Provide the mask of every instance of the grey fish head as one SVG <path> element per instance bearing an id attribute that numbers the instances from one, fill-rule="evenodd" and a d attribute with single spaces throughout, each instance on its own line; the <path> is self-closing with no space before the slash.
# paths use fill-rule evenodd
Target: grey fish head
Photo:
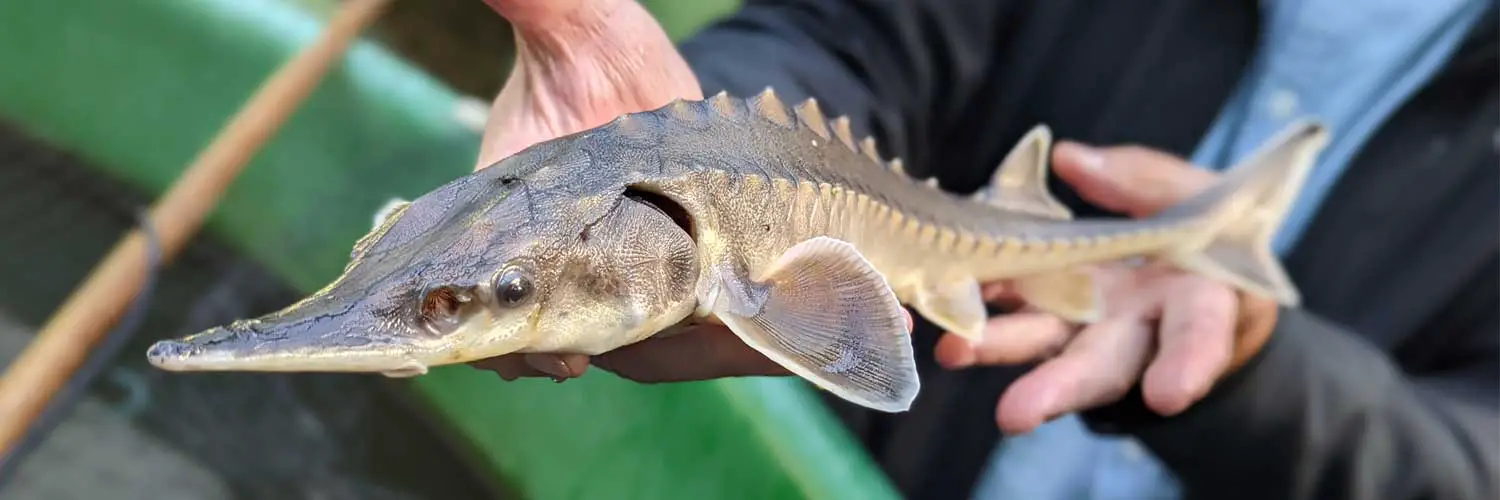
<path id="1" fill-rule="evenodd" d="M 355 245 L 350 262 L 335 282 L 276 313 L 212 328 L 180 339 L 157 342 L 146 355 L 153 365 L 171 371 L 258 371 L 377 372 L 395 376 L 425 373 L 429 366 L 464 362 L 559 344 L 600 343 L 691 306 L 696 267 L 691 240 L 666 214 L 620 195 L 586 197 L 548 193 L 496 165 L 451 182 L 395 210 Z"/>

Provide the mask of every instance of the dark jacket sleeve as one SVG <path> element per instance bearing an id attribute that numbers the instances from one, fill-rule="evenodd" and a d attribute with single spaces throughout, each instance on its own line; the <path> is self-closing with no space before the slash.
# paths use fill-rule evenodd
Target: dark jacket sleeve
<path id="1" fill-rule="evenodd" d="M 1453 339 L 1443 352 L 1453 353 L 1421 370 L 1404 370 L 1391 355 L 1364 338 L 1304 310 L 1282 309 L 1277 329 L 1261 353 L 1237 373 L 1225 379 L 1209 397 L 1175 418 L 1162 418 L 1148 412 L 1137 391 L 1123 402 L 1084 415 L 1093 429 L 1105 432 L 1128 432 L 1142 439 L 1178 476 L 1196 498 L 1500 499 L 1500 397 L 1500 311 L 1496 260 L 1492 259 L 1442 316 L 1448 319 L 1419 334 Z"/>
<path id="2" fill-rule="evenodd" d="M 998 0 L 925 0 L 920 2 L 888 0 L 799 2 L 748 0 L 736 14 L 714 24 L 681 44 L 681 51 L 708 95 L 724 90 L 738 96 L 754 95 L 769 87 L 790 104 L 815 96 L 826 115 L 849 115 L 854 134 L 875 136 L 885 157 L 900 156 L 910 165 L 921 162 L 921 149 L 934 141 L 923 133 L 952 118 L 966 100 L 962 98 L 966 89 L 974 89 L 985 75 L 1002 21 L 1017 2 Z"/>

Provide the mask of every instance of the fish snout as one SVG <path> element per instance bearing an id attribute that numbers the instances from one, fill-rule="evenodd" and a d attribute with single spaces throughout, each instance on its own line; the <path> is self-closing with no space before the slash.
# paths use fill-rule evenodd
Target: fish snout
<path id="1" fill-rule="evenodd" d="M 156 367 L 173 371 L 199 369 L 219 363 L 233 357 L 235 353 L 246 349 L 251 332 L 237 324 L 232 324 L 212 328 L 195 335 L 179 339 L 166 339 L 158 341 L 149 347 L 147 351 L 148 362 Z"/>
<path id="2" fill-rule="evenodd" d="M 158 368 L 174 371 L 188 370 L 192 369 L 206 358 L 212 356 L 203 345 L 179 339 L 169 339 L 156 342 L 148 348 L 147 355 L 148 362 Z"/>
<path id="3" fill-rule="evenodd" d="M 171 339 L 159 341 L 150 346 L 147 352 L 147 356 L 150 363 L 157 366 L 161 366 L 168 363 L 173 360 L 191 356 L 194 352 L 199 350 L 196 346 L 180 340 Z"/>

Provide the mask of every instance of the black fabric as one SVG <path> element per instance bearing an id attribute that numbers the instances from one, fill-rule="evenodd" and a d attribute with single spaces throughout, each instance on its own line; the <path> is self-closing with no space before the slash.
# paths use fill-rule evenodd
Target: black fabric
<path id="1" fill-rule="evenodd" d="M 1500 275 L 1500 174 L 1496 153 L 1500 130 L 1495 19 L 1493 8 L 1444 71 L 1382 127 L 1336 186 L 1285 264 L 1304 294 L 1304 308 L 1284 310 L 1273 339 L 1255 359 L 1187 413 L 1168 420 L 1146 411 L 1137 394 L 1083 416 L 1095 430 L 1138 435 L 1178 476 L 1194 498 L 1500 498 L 1500 344 Z M 1033 125 L 1046 122 L 1058 137 L 1100 144 L 1137 143 L 1185 156 L 1191 153 L 1237 84 L 1259 42 L 1260 15 L 1256 1 L 1193 2 L 1185 0 L 749 1 L 739 13 L 701 32 L 681 46 L 706 91 L 750 95 L 769 85 L 789 100 L 815 96 L 830 114 L 848 114 L 857 133 L 874 135 L 886 156 L 901 156 L 915 176 L 936 175 L 945 189 L 968 193 L 982 185 L 1011 146 Z M 912 411 L 897 416 L 866 411 L 833 399 L 832 404 L 908 498 L 967 498 L 998 439 L 993 408 L 1000 393 L 1027 366 L 947 372 L 931 361 L 937 329 L 919 318 L 916 344 L 924 387 Z M 1112 216 L 1085 204 L 1054 178 L 1053 189 L 1082 216 Z"/>

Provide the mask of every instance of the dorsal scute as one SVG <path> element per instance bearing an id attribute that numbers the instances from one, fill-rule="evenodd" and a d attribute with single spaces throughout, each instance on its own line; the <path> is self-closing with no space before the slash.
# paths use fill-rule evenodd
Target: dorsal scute
<path id="1" fill-rule="evenodd" d="M 686 100 L 682 98 L 676 98 L 663 108 L 671 118 L 686 121 L 693 121 L 699 118 L 700 114 L 697 106 L 698 102 Z"/>
<path id="2" fill-rule="evenodd" d="M 616 118 L 610 125 L 620 125 L 627 124 L 638 115 L 649 115 L 659 120 L 675 121 L 685 123 L 699 123 L 716 121 L 735 122 L 743 120 L 752 115 L 748 112 L 753 103 L 733 97 L 725 90 L 701 99 L 692 99 L 676 98 L 656 109 L 629 114 Z"/>
<path id="3" fill-rule="evenodd" d="M 707 100 L 709 107 L 713 109 L 720 117 L 733 119 L 739 115 L 739 104 L 737 99 L 730 97 L 727 91 L 721 91 Z"/>
<path id="4" fill-rule="evenodd" d="M 620 134 L 625 137 L 630 137 L 639 138 L 641 135 L 649 133 L 649 128 L 642 126 L 641 116 L 650 112 L 640 112 L 638 113 L 629 113 L 623 114 L 617 117 L 609 123 Z"/>
<path id="5" fill-rule="evenodd" d="M 850 119 L 845 115 L 838 116 L 828 123 L 815 98 L 809 98 L 792 108 L 798 123 L 817 134 L 821 138 L 828 140 L 836 139 L 850 151 L 861 154 L 877 166 L 881 166 L 898 175 L 907 177 L 902 160 L 898 157 L 892 159 L 888 162 L 882 158 L 878 150 L 877 142 L 872 135 L 856 140 L 852 131 Z M 769 106 L 768 102 L 774 101 L 780 105 L 780 100 L 768 86 L 760 95 L 751 100 L 755 102 L 750 106 L 757 109 Z M 773 111 L 762 111 L 757 113 L 764 117 Z"/>
<path id="6" fill-rule="evenodd" d="M 859 151 L 852 134 L 850 119 L 846 116 L 839 116 L 833 120 L 833 132 L 836 138 L 851 151 L 855 152 Z"/>
<path id="7" fill-rule="evenodd" d="M 867 136 L 860 142 L 860 150 L 867 158 L 874 162 L 883 164 L 885 162 L 881 159 L 874 137 Z"/>
<path id="8" fill-rule="evenodd" d="M 772 88 L 767 86 L 761 93 L 747 100 L 748 107 L 753 110 L 760 117 L 784 127 L 792 127 L 794 123 L 788 108 L 776 94 Z"/>
<path id="9" fill-rule="evenodd" d="M 815 98 L 809 98 L 794 107 L 794 113 L 801 124 L 825 140 L 831 138 L 828 126 Z"/>
<path id="10" fill-rule="evenodd" d="M 629 114 L 617 118 L 611 124 L 630 128 L 634 115 L 649 113 L 668 119 L 689 122 L 718 119 L 732 121 L 760 119 L 788 128 L 801 126 L 827 141 L 836 140 L 849 150 L 898 175 L 910 178 L 900 158 L 882 159 L 875 138 L 871 136 L 855 139 L 848 115 L 841 115 L 830 120 L 823 112 L 816 98 L 808 98 L 795 105 L 789 105 L 768 85 L 756 95 L 741 99 L 722 91 L 701 100 L 686 100 L 678 98 L 655 110 Z M 929 179 L 924 184 L 933 185 L 937 180 Z"/>

